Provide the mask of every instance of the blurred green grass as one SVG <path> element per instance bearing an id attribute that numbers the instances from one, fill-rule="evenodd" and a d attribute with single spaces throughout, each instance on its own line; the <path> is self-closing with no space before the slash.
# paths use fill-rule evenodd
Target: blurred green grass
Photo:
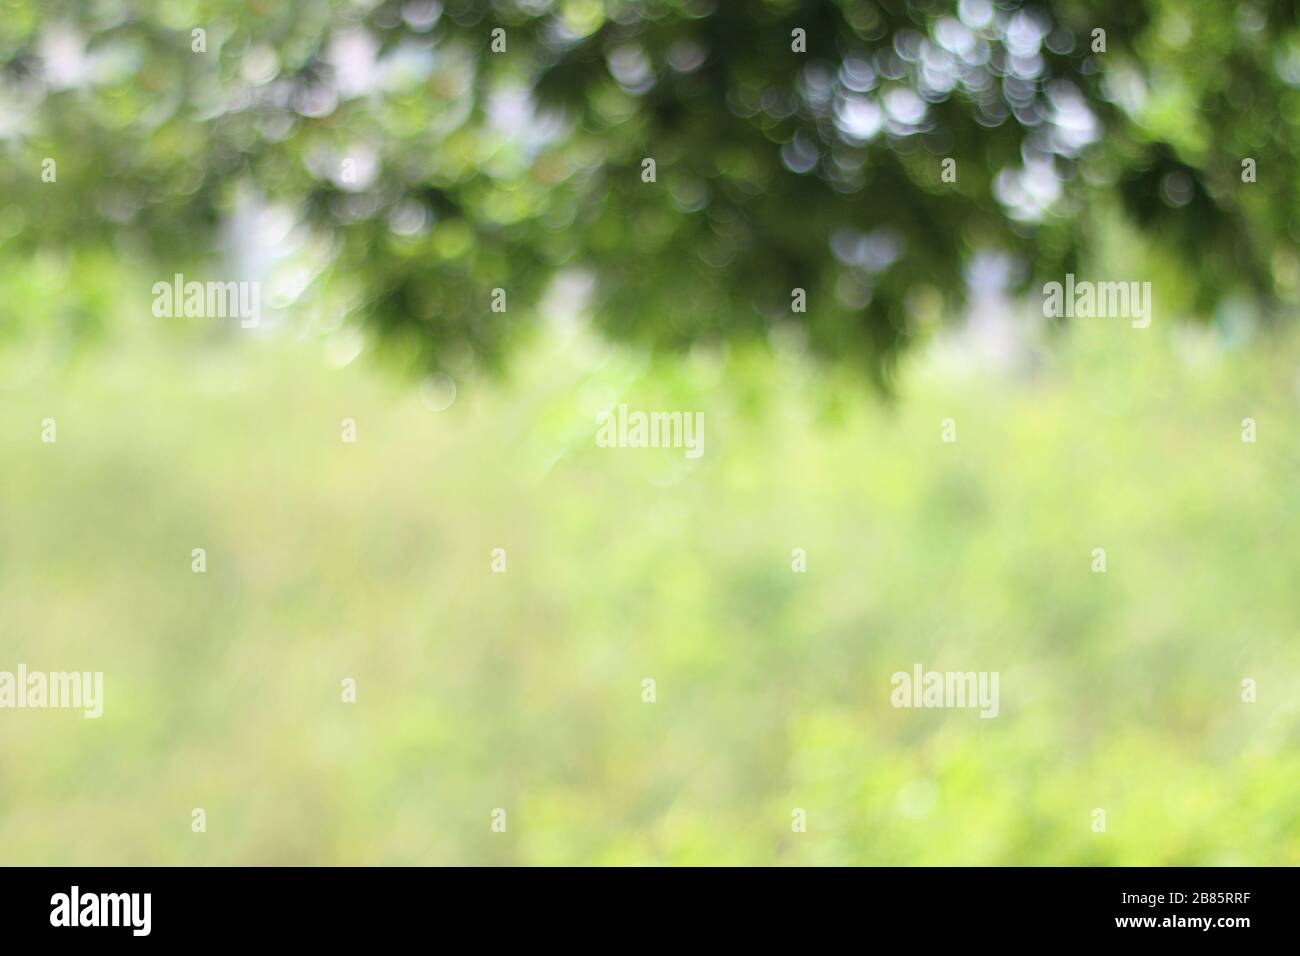
<path id="1" fill-rule="evenodd" d="M 1204 333 L 1098 324 L 1075 329 L 1036 374 L 1010 379 L 917 357 L 900 374 L 901 401 L 883 404 L 843 373 L 738 348 L 650 362 L 600 345 L 580 329 L 534 345 L 505 385 L 467 379 L 446 411 L 364 359 L 338 369 L 317 341 L 277 337 L 159 338 L 142 323 L 67 367 L 38 361 L 38 343 L 8 343 L 0 368 L 0 668 L 104 670 L 106 710 L 97 722 L 64 710 L 0 712 L 0 864 L 1300 864 L 1300 485 L 1296 336 L 1221 352 Z M 705 455 L 595 447 L 595 413 L 609 403 L 705 412 Z M 1001 671 L 1001 716 L 891 708 L 889 676 L 917 662 L 929 669 Z M 1258 419 L 1259 442 L 1242 444 L 1240 419 Z M 1107 549 L 1108 574 L 1090 573 L 1092 548 Z M 190 573 L 193 547 L 207 549 L 207 574 Z M 57 419 L 58 443 L 40 443 L 43 418 Z M 1258 703 L 1240 701 L 1244 677 L 1259 681 Z M 808 573 L 790 572 L 794 547 L 808 551 Z M 793 807 L 808 811 L 807 833 L 790 832 Z M 507 573 L 491 574 L 490 551 L 507 550 Z M 358 703 L 340 702 L 345 677 L 358 680 Z M 958 442 L 940 442 L 940 421 L 957 420 Z M 193 807 L 207 810 L 207 833 L 190 832 Z M 340 441 L 340 420 L 357 420 L 357 443 Z M 509 811 L 507 833 L 490 832 L 495 807 Z M 1107 810 L 1107 833 L 1091 832 L 1092 808 Z M 657 703 L 641 703 L 644 677 L 657 680 Z"/>

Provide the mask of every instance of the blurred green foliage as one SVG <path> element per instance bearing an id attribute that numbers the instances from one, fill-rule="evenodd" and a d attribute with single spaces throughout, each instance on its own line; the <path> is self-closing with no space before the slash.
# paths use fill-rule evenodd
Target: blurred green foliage
<path id="1" fill-rule="evenodd" d="M 1294 431 L 1300 338 L 1248 321 L 1294 308 L 1300 275 L 1293 249 L 1300 47 L 1293 4 L 1134 2 L 1022 4 L 830 3 L 165 3 L 0 2 L 0 668 L 104 670 L 106 713 L 6 710 L 0 740 L 0 863 L 475 863 L 1300 864 L 1300 651 L 1295 643 L 1299 444 Z M 1154 282 L 1159 312 L 1151 330 L 1085 322 L 1043 350 L 1030 312 L 1007 312 L 1023 361 L 994 372 L 939 329 L 997 255 L 1011 293 L 1071 269 Z M 176 273 L 266 280 L 268 305 L 289 315 L 280 336 L 150 316 L 149 288 Z M 705 457 L 595 447 L 594 415 L 614 404 L 705 412 Z M 889 675 L 919 662 L 929 669 L 1000 671 L 1001 715 L 891 709 Z M 456 375 L 415 389 L 352 360 L 374 342 L 411 370 Z M 471 374 L 531 338 L 508 389 Z M 906 396 L 890 405 L 869 394 L 862 368 Z M 790 287 L 809 290 L 809 313 L 788 313 Z M 207 809 L 208 833 L 190 833 L 190 808 Z M 208 573 L 190 573 L 191 548 L 207 548 Z M 491 288 L 509 290 L 507 313 L 489 311 Z M 509 810 L 507 834 L 489 831 L 493 807 Z M 1257 159 L 1259 182 L 1241 183 L 1241 158 Z M 1107 548 L 1109 573 L 1090 572 L 1093 548 Z M 359 681 L 356 705 L 339 701 L 344 677 Z M 793 807 L 808 810 L 808 833 L 790 832 Z M 1092 28 L 1107 29 L 1107 53 L 1089 52 Z M 507 29 L 507 53 L 488 52 L 494 27 Z M 358 421 L 358 443 L 340 442 L 341 419 Z M 59 442 L 38 441 L 44 418 L 57 419 Z M 939 442 L 942 419 L 957 420 L 958 443 Z M 956 184 L 938 178 L 947 155 L 959 159 Z M 1244 417 L 1258 420 L 1259 442 L 1240 442 Z M 488 568 L 495 547 L 508 549 L 507 574 Z M 657 158 L 657 183 L 640 181 L 643 157 Z M 808 573 L 790 572 L 794 547 L 807 549 Z M 807 54 L 789 51 L 793 28 L 807 30 Z M 1107 810 L 1108 833 L 1090 831 L 1092 808 Z M 1240 701 L 1245 677 L 1259 681 L 1258 703 Z M 657 703 L 641 703 L 643 678 L 657 680 Z"/>
<path id="2" fill-rule="evenodd" d="M 1266 314 L 1297 305 L 1300 269 L 1294 250 L 1300 111 L 1300 38 L 1296 4 L 1119 0 L 1020 2 L 613 0 L 271 2 L 0 2 L 0 149 L 0 254 L 10 269 L 42 253 L 74 257 L 108 247 L 162 277 L 198 268 L 222 248 L 221 225 L 239 214 L 241 196 L 282 206 L 310 239 L 311 262 L 294 262 L 283 302 L 333 300 L 411 368 L 458 371 L 470 361 L 494 366 L 536 325 L 539 299 L 558 268 L 593 270 L 597 323 L 606 335 L 659 348 L 768 335 L 783 323 L 799 323 L 811 347 L 887 378 L 894 356 L 923 333 L 916 317 L 937 300 L 951 316 L 983 254 L 1008 256 L 1011 286 L 1024 289 L 1094 262 L 1097 215 L 1115 210 L 1189 265 L 1184 277 L 1202 318 L 1226 295 L 1250 296 Z M 95 303 L 64 307 L 74 335 L 95 329 Z M 0 335 L 47 318 L 22 316 L 0 303 Z M 808 290 L 808 313 L 790 313 L 792 288 Z M 58 160 L 58 183 L 39 181 L 42 158 Z M 492 288 L 509 291 L 508 312 L 489 311 Z M 1258 183 L 1242 183 L 1242 158 L 1256 160 Z M 944 157 L 958 160 L 956 183 L 939 178 Z M 640 179 L 644 157 L 657 159 L 657 182 Z M 491 53 L 491 30 L 505 29 L 506 51 Z M 806 53 L 791 50 L 793 30 L 806 31 Z M 1106 52 L 1093 53 L 1093 30 L 1106 30 Z M 205 30 L 205 52 L 194 52 L 193 29 Z M 247 245 L 237 229 L 223 247 Z"/>
<path id="3" fill-rule="evenodd" d="M 104 670 L 106 708 L 98 721 L 68 711 L 6 710 L 0 740 L 0 863 L 65 864 L 873 863 L 878 864 L 1300 864 L 1300 596 L 1293 577 L 1300 560 L 1300 441 L 1294 428 L 1300 340 L 1277 337 L 1268 348 L 1223 348 L 1217 331 L 1092 323 L 1015 381 L 935 349 L 904 362 L 899 405 L 883 406 L 850 369 L 830 373 L 790 341 L 773 353 L 737 346 L 651 360 L 580 327 L 557 328 L 521 363 L 511 389 L 469 379 L 449 407 L 315 341 L 159 337 L 149 325 L 128 326 L 90 360 L 63 369 L 36 342 L 0 351 L 0 668 Z M 595 447 L 594 414 L 612 403 L 705 412 L 705 455 Z M 889 675 L 919 662 L 928 669 L 1000 671 L 1001 714 L 891 708 Z M 191 574 L 191 548 L 207 548 L 207 574 Z M 39 442 L 44 417 L 58 420 L 58 444 Z M 207 810 L 207 834 L 190 833 L 191 808 Z M 1257 419 L 1259 442 L 1242 443 L 1240 420 Z M 489 831 L 494 807 L 508 810 L 508 832 Z M 1093 548 L 1107 549 L 1108 573 L 1091 573 Z M 357 443 L 340 442 L 340 421 L 357 420 Z M 940 421 L 957 420 L 957 443 L 940 442 Z M 1258 703 L 1241 702 L 1241 680 L 1258 681 Z M 794 807 L 808 811 L 807 833 L 790 832 Z M 358 681 L 357 704 L 340 702 L 345 677 Z M 793 548 L 807 551 L 807 573 L 791 573 Z M 1093 808 L 1107 810 L 1107 833 L 1091 832 Z M 507 549 L 506 574 L 489 570 L 496 547 Z M 657 702 L 641 702 L 643 678 L 657 680 Z"/>

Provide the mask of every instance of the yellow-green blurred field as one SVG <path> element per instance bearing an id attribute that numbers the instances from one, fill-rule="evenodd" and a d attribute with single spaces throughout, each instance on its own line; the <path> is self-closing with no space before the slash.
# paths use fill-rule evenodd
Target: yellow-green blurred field
<path id="1" fill-rule="evenodd" d="M 1063 337 L 1031 373 L 953 370 L 934 349 L 900 370 L 898 402 L 881 402 L 847 372 L 826 373 L 790 353 L 702 352 L 653 364 L 604 347 L 582 330 L 540 336 L 503 383 L 467 378 L 448 409 L 364 357 L 340 368 L 336 347 L 292 334 L 160 340 L 143 322 L 65 364 L 36 341 L 0 347 L 0 670 L 104 670 L 106 705 L 99 721 L 63 710 L 0 710 L 0 864 L 1300 864 L 1300 339 L 1265 339 L 1224 351 L 1211 332 L 1098 324 Z M 595 413 L 612 403 L 705 412 L 705 454 L 595 447 Z M 1000 671 L 1001 714 L 891 708 L 889 676 L 918 662 L 931 669 Z M 506 548 L 507 573 L 491 573 L 491 549 Z M 958 442 L 940 442 L 941 419 L 956 419 Z M 791 549 L 807 550 L 808 572 L 791 573 Z M 791 832 L 791 808 L 807 810 L 807 833 Z M 207 549 L 207 574 L 190 572 L 195 547 Z M 42 419 L 57 420 L 57 443 L 41 443 Z M 357 443 L 341 442 L 341 419 L 356 419 Z M 1241 442 L 1244 417 L 1257 419 L 1258 442 Z M 492 809 L 507 809 L 508 831 L 491 832 Z M 1096 547 L 1107 549 L 1108 573 L 1090 571 Z M 1257 680 L 1258 702 L 1241 701 L 1242 679 Z M 340 701 L 347 677 L 358 681 L 357 703 Z M 1107 832 L 1092 832 L 1093 808 L 1106 809 Z M 202 807 L 208 831 L 191 832 L 191 810 Z M 640 700 L 645 677 L 657 681 L 657 702 Z"/>

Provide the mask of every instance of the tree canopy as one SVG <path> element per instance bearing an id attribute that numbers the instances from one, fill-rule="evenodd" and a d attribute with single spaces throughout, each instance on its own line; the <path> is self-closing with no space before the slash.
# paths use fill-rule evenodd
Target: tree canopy
<path id="1" fill-rule="evenodd" d="M 1096 240 L 1098 210 L 1119 210 L 1131 226 L 1191 262 L 1200 306 L 1239 290 L 1278 312 L 1300 296 L 1295 194 L 1300 123 L 1300 40 L 1296 4 L 1109 0 L 1024 3 L 1007 0 L 754 0 L 575 0 L 229 3 L 201 0 L 148 4 L 8 1 L 0 9 L 1 252 L 10 268 L 45 253 L 130 255 L 168 277 L 248 235 L 230 226 L 248 207 L 278 210 L 268 230 L 293 235 L 276 301 L 326 301 L 420 369 L 468 359 L 494 367 L 535 323 L 538 302 L 561 269 L 586 269 L 594 279 L 592 318 L 608 336 L 660 349 L 767 334 L 782 323 L 799 326 L 813 352 L 860 363 L 878 377 L 915 336 L 916 301 L 927 296 L 955 314 L 978 263 L 997 258 L 1012 289 L 1026 289 L 1085 264 Z M 83 303 L 68 322 L 93 328 L 94 305 Z M 807 312 L 791 311 L 793 289 L 805 289 Z M 509 296 L 505 312 L 491 311 L 493 288 Z M 41 180 L 44 160 L 56 160 L 57 181 Z M 25 320 L 0 310 L 0 332 Z"/>

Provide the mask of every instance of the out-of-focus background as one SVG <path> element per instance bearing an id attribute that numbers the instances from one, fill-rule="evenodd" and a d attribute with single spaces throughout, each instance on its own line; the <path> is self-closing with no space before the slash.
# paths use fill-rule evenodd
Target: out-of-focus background
<path id="1" fill-rule="evenodd" d="M 357 4 L 0 6 L 0 149 L 0 669 L 104 671 L 105 711 L 0 710 L 0 864 L 1300 864 L 1300 337 L 1290 326 L 1300 274 L 1294 257 L 1291 147 L 1300 45 L 1289 6 L 1166 4 L 1031 5 L 1027 4 L 757 4 L 744 18 L 708 4 Z M 1154 322 L 1044 320 L 1038 281 L 1079 277 L 1152 282 Z M 1000 673 L 1000 714 L 892 708 L 890 675 L 913 667 Z M 151 287 L 179 271 L 194 279 L 263 282 L 261 324 L 153 315 Z M 623 401 L 634 409 L 703 412 L 705 454 L 596 446 L 596 415 Z M 786 70 L 792 28 L 808 23 L 808 57 Z M 489 32 L 500 23 L 516 45 L 491 61 Z M 1108 52 L 1089 53 L 1095 18 L 1108 25 Z M 658 152 L 659 181 L 642 182 L 640 157 Z M 788 312 L 794 285 L 808 288 L 809 313 Z M 959 156 L 957 185 L 937 174 L 949 150 Z M 491 288 L 508 290 L 508 312 L 490 311 Z M 1248 150 L 1266 179 L 1240 180 Z"/>
<path id="2" fill-rule="evenodd" d="M 964 349 L 916 360 L 896 408 L 850 380 L 831 381 L 802 355 L 698 354 L 655 366 L 573 329 L 532 352 L 511 385 L 466 381 L 454 396 L 395 383 L 387 373 L 301 340 L 162 343 L 144 320 L 136 331 L 70 369 L 43 372 L 39 350 L 6 350 L 0 416 L 5 501 L 0 517 L 0 646 L 6 667 L 104 670 L 106 705 L 98 721 L 68 711 L 6 710 L 0 745 L 0 843 L 6 863 L 933 863 L 1294 864 L 1300 861 L 1300 651 L 1296 639 L 1300 529 L 1299 342 L 1226 348 L 1216 332 L 1080 328 L 1023 381 L 969 368 Z M 595 447 L 593 415 L 610 399 L 705 412 L 705 454 Z M 1001 671 L 1001 714 L 891 708 L 889 676 L 917 662 L 934 669 Z M 207 548 L 207 574 L 191 574 L 191 548 Z M 207 809 L 208 833 L 190 832 L 191 808 Z M 58 443 L 39 442 L 44 417 L 57 419 Z M 940 442 L 941 419 L 956 418 L 958 442 Z M 793 807 L 807 809 L 807 833 L 790 832 Z M 1241 702 L 1241 679 L 1257 680 L 1258 702 Z M 1258 442 L 1240 441 L 1245 416 L 1258 420 Z M 342 418 L 357 421 L 357 443 L 340 442 Z M 507 833 L 489 831 L 495 807 L 508 811 Z M 343 678 L 357 680 L 357 703 L 340 702 Z M 791 573 L 794 547 L 806 549 L 808 572 Z M 1107 549 L 1107 573 L 1091 572 L 1095 547 Z M 1107 810 L 1107 833 L 1090 830 L 1095 807 Z M 645 677 L 657 681 L 657 702 L 641 703 Z M 490 571 L 496 547 L 506 549 L 507 572 Z"/>

